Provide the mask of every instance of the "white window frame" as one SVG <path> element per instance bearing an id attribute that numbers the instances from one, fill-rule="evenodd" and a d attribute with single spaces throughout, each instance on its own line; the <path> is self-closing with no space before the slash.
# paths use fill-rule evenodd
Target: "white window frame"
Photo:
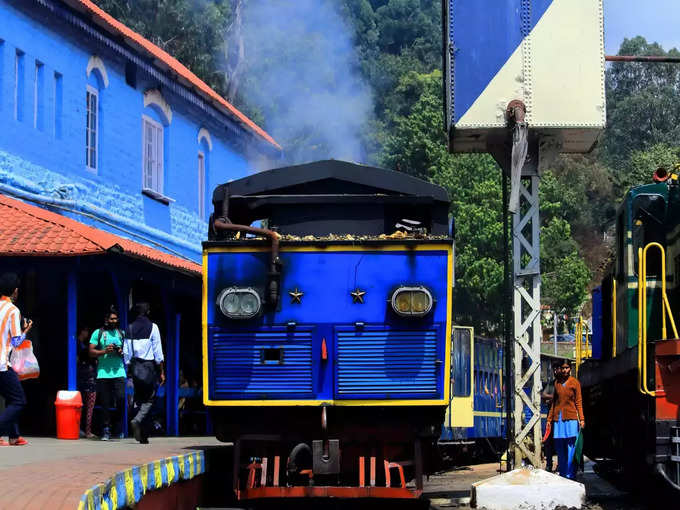
<path id="1" fill-rule="evenodd" d="M 142 115 L 142 190 L 151 192 L 153 194 L 163 195 L 164 175 L 164 126 L 158 122 L 146 115 Z M 155 166 L 152 170 L 150 186 L 147 177 L 147 140 L 146 135 L 147 129 L 147 124 L 151 126 L 156 130 L 155 146 L 151 151 L 156 153 Z M 150 143 L 154 146 L 154 140 Z"/>
<path id="2" fill-rule="evenodd" d="M 205 198 L 206 176 L 206 158 L 204 152 L 199 150 L 198 153 L 198 177 L 197 181 L 198 187 L 198 214 L 201 220 L 205 220 Z"/>
<path id="3" fill-rule="evenodd" d="M 86 169 L 96 174 L 98 170 L 99 148 L 98 138 L 99 132 L 99 90 L 87 84 L 86 89 Z M 90 143 L 91 138 L 90 137 L 91 130 L 90 123 L 90 96 L 94 96 L 96 99 L 95 126 L 94 127 L 94 167 L 90 163 L 90 154 L 93 149 Z"/>

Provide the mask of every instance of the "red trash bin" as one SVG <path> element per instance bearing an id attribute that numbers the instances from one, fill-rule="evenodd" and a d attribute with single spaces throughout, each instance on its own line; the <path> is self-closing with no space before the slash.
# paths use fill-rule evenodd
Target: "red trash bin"
<path id="1" fill-rule="evenodd" d="M 79 434 L 82 405 L 82 398 L 79 391 L 58 391 L 55 403 L 56 412 L 57 439 L 66 439 L 75 440 L 79 439 Z"/>

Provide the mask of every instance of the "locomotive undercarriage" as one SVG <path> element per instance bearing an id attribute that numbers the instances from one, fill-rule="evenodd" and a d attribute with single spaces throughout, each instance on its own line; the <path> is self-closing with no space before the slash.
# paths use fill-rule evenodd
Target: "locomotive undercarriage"
<path id="1" fill-rule="evenodd" d="M 218 440 L 234 443 L 233 489 L 239 499 L 294 497 L 322 497 L 331 496 L 355 498 L 372 497 L 395 498 L 416 498 L 422 490 L 422 475 L 432 472 L 437 462 L 436 447 L 444 412 L 440 407 L 298 407 L 237 407 L 213 409 L 213 419 Z"/>

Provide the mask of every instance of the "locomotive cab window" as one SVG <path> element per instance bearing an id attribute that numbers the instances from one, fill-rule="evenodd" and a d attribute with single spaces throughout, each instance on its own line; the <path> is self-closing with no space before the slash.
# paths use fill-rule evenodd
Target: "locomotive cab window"
<path id="1" fill-rule="evenodd" d="M 634 273 L 638 274 L 639 263 L 638 248 L 644 249 L 649 243 L 656 242 L 665 247 L 665 231 L 664 227 L 666 208 L 666 203 L 662 195 L 652 194 L 638 195 L 633 201 L 632 210 L 632 234 L 634 250 Z M 661 256 L 659 250 L 651 249 L 647 253 L 646 259 L 647 269 L 647 276 L 660 277 L 662 272 L 661 263 Z"/>

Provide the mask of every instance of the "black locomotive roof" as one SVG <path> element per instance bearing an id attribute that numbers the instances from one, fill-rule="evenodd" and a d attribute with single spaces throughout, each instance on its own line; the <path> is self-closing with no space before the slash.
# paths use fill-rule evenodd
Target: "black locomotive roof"
<path id="1" fill-rule="evenodd" d="M 360 190 L 365 193 L 427 197 L 449 204 L 449 196 L 444 188 L 401 172 L 338 160 L 323 160 L 304 164 L 277 168 L 260 172 L 219 186 L 214 191 L 213 202 L 222 202 L 226 192 L 230 195 L 280 195 L 303 194 L 353 194 Z"/>
<path id="2" fill-rule="evenodd" d="M 220 185 L 214 190 L 213 201 L 216 218 L 225 214 L 232 223 L 249 225 L 254 221 L 266 219 L 268 225 L 283 234 L 300 235 L 354 234 L 359 235 L 390 234 L 401 227 L 422 230 L 431 235 L 448 235 L 449 196 L 444 188 L 400 172 L 337 160 L 324 160 L 305 164 L 271 169 Z"/>

